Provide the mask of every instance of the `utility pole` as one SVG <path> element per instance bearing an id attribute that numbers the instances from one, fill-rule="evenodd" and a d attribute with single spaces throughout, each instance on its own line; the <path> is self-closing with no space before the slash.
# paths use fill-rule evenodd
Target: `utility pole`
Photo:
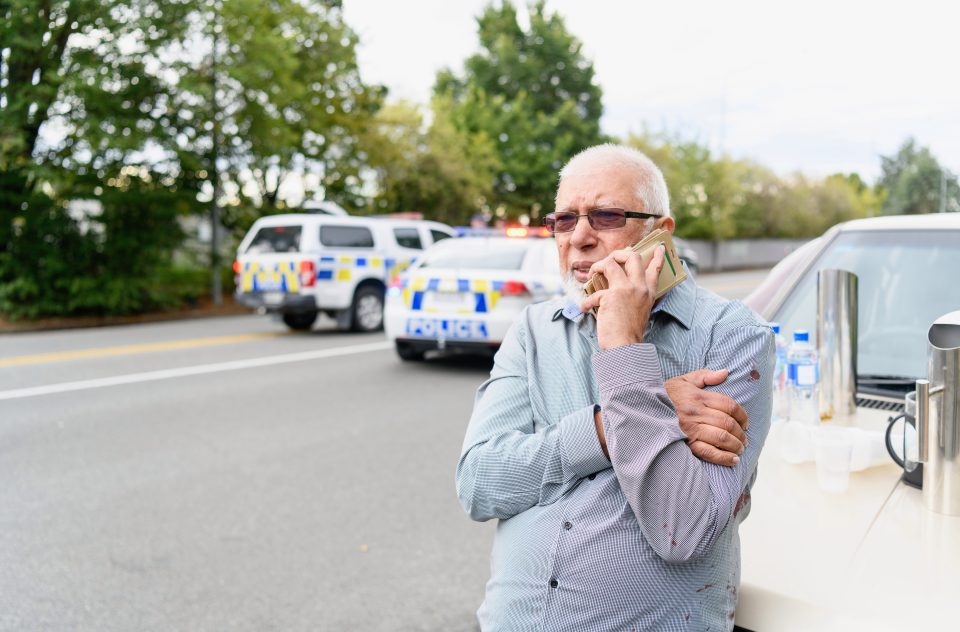
<path id="1" fill-rule="evenodd" d="M 222 293 L 219 226 L 220 220 L 219 198 L 220 194 L 218 163 L 219 153 L 219 128 L 217 100 L 217 53 L 219 38 L 218 28 L 219 24 L 219 3 L 215 1 L 212 5 L 213 12 L 211 21 L 212 27 L 211 62 L 211 89 L 212 143 L 210 171 L 211 182 L 213 187 L 210 212 L 211 234 L 211 271 L 212 275 L 211 296 L 214 305 L 221 305 L 223 301 Z"/>
<path id="2" fill-rule="evenodd" d="M 946 213 L 946 187 L 947 181 L 946 176 L 946 172 L 945 168 L 941 165 L 940 198 L 940 204 L 939 213 Z"/>

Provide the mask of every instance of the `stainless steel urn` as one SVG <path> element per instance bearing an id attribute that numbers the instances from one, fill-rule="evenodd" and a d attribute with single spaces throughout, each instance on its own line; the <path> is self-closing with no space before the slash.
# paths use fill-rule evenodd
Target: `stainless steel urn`
<path id="1" fill-rule="evenodd" d="M 922 492 L 924 504 L 931 511 L 948 515 L 960 515 L 960 311 L 953 311 L 937 319 L 930 328 L 928 334 L 928 380 L 917 380 L 916 420 L 920 461 L 924 463 Z"/>

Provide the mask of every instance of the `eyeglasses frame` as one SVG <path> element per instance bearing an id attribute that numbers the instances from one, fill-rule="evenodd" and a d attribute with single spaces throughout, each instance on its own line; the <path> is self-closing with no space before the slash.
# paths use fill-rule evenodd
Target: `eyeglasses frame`
<path id="1" fill-rule="evenodd" d="M 662 217 L 662 215 L 631 211 L 615 207 L 602 207 L 600 208 L 591 209 L 585 213 L 577 214 L 570 211 L 562 211 L 558 214 L 574 214 L 578 223 L 581 217 L 587 217 L 589 223 L 592 229 L 597 230 L 613 230 L 624 227 L 620 226 L 610 228 L 596 228 L 591 220 L 590 214 L 602 211 L 614 211 L 623 212 L 625 219 L 646 219 Z M 572 232 L 576 229 L 576 222 L 571 230 L 559 231 L 555 230 L 556 223 L 552 229 L 547 223 L 548 219 L 552 216 L 555 221 L 557 212 L 547 214 L 543 219 L 542 223 L 552 234 Z"/>

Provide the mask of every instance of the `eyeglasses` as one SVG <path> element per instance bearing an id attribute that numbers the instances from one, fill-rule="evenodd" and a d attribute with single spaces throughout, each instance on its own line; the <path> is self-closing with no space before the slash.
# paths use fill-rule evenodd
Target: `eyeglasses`
<path id="1" fill-rule="evenodd" d="M 596 230 L 608 230 L 625 227 L 627 219 L 645 219 L 659 217 L 660 215 L 629 211 L 617 208 L 600 208 L 591 210 L 584 214 L 578 214 L 574 212 L 557 212 L 547 214 L 543 220 L 544 226 L 552 233 L 572 232 L 581 217 L 587 217 L 590 226 Z"/>

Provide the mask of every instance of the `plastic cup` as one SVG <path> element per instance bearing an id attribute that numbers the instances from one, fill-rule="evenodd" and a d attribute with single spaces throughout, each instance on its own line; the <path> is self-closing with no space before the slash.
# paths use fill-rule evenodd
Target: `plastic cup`
<path id="1" fill-rule="evenodd" d="M 853 438 L 840 429 L 820 427 L 814 439 L 814 453 L 816 465 L 818 483 L 821 490 L 831 493 L 841 493 L 847 490 L 849 483 L 850 468 L 853 449 Z"/>
<path id="2" fill-rule="evenodd" d="M 800 464 L 809 461 L 813 458 L 811 446 L 811 430 L 810 426 L 794 421 L 786 421 L 781 426 L 780 449 L 780 455 L 783 460 L 792 464 Z"/>

